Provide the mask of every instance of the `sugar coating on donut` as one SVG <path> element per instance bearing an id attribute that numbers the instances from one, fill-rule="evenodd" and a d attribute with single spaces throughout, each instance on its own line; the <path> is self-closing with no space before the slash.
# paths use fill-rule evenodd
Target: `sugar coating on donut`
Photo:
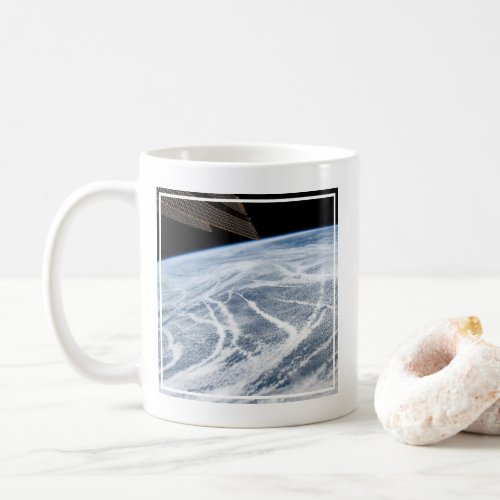
<path id="1" fill-rule="evenodd" d="M 464 318 L 454 318 L 436 323 L 403 345 L 391 358 L 379 378 L 375 393 L 375 410 L 382 425 L 399 439 L 407 443 L 420 445 L 436 443 L 469 427 L 500 398 L 500 348 L 481 340 L 482 327 L 477 317 L 471 316 Z M 493 416 L 485 415 L 488 424 L 498 416 L 492 409 Z"/>
<path id="2" fill-rule="evenodd" d="M 483 412 L 476 421 L 473 422 L 470 426 L 465 429 L 467 432 L 483 434 L 488 435 L 500 435 L 500 398 L 495 403 Z"/>

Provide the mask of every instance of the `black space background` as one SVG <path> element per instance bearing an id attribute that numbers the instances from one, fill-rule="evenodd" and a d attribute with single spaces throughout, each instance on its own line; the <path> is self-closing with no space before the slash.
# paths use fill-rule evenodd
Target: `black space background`
<path id="1" fill-rule="evenodd" d="M 259 203 L 245 202 L 244 206 L 260 237 L 265 238 L 334 224 L 333 215 L 333 204 L 338 197 L 329 197 L 319 199 L 298 201 Z M 179 223 L 162 215 L 160 220 L 161 226 L 161 259 L 208 248 L 246 241 L 252 241 L 247 238 L 213 227 L 213 232 L 208 232 Z"/>

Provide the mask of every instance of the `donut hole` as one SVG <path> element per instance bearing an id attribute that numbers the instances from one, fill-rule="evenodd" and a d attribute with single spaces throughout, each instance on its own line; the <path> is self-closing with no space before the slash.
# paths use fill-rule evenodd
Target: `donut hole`
<path id="1" fill-rule="evenodd" d="M 456 355 L 456 343 L 444 338 L 440 339 L 433 338 L 425 340 L 410 360 L 407 366 L 409 371 L 419 377 L 423 377 L 435 374 L 449 365 Z"/>

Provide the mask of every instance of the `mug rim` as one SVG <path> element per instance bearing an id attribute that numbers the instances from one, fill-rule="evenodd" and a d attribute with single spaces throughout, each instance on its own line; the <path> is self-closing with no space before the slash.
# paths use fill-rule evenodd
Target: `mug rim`
<path id="1" fill-rule="evenodd" d="M 291 143 L 255 143 L 229 143 L 176 146 L 154 149 L 144 152 L 141 156 L 169 163 L 180 163 L 194 165 L 209 165 L 218 164 L 223 165 L 256 166 L 297 165 L 306 164 L 329 163 L 358 157 L 358 153 L 351 149 L 331 146 Z M 244 159 L 245 155 L 255 159 Z"/>

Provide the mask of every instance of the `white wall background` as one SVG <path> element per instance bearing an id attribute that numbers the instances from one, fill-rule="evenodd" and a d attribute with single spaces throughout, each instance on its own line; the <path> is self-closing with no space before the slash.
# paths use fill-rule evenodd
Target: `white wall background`
<path id="1" fill-rule="evenodd" d="M 156 147 L 190 143 L 265 141 L 321 143 L 355 148 L 362 154 L 362 271 L 367 272 L 500 272 L 500 2 L 493 0 L 448 1 L 216 0 L 104 1 L 2 0 L 0 14 L 0 274 L 39 274 L 44 237 L 56 208 L 72 190 L 84 183 L 102 179 L 134 179 L 139 151 Z M 65 269 L 73 274 L 136 273 L 138 254 L 136 219 L 131 207 L 103 203 L 79 218 L 68 247 Z"/>

